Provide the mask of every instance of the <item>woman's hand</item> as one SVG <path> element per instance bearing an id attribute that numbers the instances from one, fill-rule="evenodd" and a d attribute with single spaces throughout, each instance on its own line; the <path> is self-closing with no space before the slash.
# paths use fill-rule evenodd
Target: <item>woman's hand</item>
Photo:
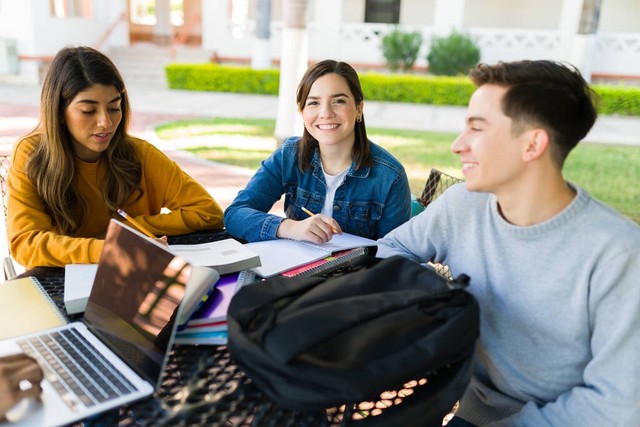
<path id="1" fill-rule="evenodd" d="M 317 214 L 313 216 L 299 221 L 288 219 L 284 219 L 281 223 L 276 234 L 278 238 L 287 238 L 297 240 L 304 240 L 316 243 L 324 243 L 330 241 L 334 234 L 342 234 L 342 230 L 335 219 L 321 214 Z"/>

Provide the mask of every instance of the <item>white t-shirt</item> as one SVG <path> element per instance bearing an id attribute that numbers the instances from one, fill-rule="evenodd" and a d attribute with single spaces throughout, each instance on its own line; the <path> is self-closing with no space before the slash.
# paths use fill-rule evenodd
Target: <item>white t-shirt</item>
<path id="1" fill-rule="evenodd" d="M 327 191 L 325 201 L 321 213 L 329 217 L 333 217 L 333 203 L 335 196 L 336 190 L 343 182 L 345 177 L 348 172 L 349 168 L 346 168 L 345 170 L 336 175 L 329 175 L 323 170 L 324 175 L 327 187 Z"/>

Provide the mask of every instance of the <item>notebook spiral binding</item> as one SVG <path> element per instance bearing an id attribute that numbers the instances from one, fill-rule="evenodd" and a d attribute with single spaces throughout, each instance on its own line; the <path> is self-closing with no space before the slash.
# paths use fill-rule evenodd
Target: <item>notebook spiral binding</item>
<path id="1" fill-rule="evenodd" d="M 346 266 L 368 254 L 368 249 L 365 247 L 359 247 L 336 253 L 330 257 L 330 260 L 325 259 L 299 268 L 284 274 L 288 277 L 306 277 L 329 273 Z"/>

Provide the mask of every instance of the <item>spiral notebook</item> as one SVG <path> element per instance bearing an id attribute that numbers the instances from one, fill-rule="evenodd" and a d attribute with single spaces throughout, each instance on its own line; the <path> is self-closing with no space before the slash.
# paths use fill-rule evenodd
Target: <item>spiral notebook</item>
<path id="1" fill-rule="evenodd" d="M 26 277 L 11 280 L 0 284 L 0 301 L 3 301 L 3 307 L 0 313 L 0 340 L 35 332 L 54 327 L 64 325 L 68 322 L 65 317 L 56 306 L 53 301 L 42 287 L 35 277 Z"/>
<path id="2" fill-rule="evenodd" d="M 268 278 L 299 267 L 333 256 L 338 252 L 361 247 L 377 247 L 377 242 L 374 240 L 346 233 L 333 235 L 331 241 L 320 244 L 315 244 L 310 242 L 286 239 L 279 239 L 246 243 L 251 250 L 259 254 L 262 266 L 249 269 L 261 277 Z"/>
<path id="3" fill-rule="evenodd" d="M 362 257 L 367 255 L 369 251 L 367 247 L 360 247 L 352 249 L 337 252 L 327 257 L 281 273 L 281 275 L 288 277 L 305 277 L 329 273 L 340 268 L 342 268 L 358 260 Z"/>

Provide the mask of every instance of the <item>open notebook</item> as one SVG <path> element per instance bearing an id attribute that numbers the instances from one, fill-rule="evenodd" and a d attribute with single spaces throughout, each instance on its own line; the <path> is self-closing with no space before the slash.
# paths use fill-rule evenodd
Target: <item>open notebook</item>
<path id="1" fill-rule="evenodd" d="M 0 341 L 0 354 L 4 355 L 23 351 L 35 357 L 45 371 L 41 403 L 37 403 L 15 425 L 57 426 L 67 424 L 150 395 L 154 392 L 159 385 L 174 337 L 178 319 L 181 315 L 183 297 L 201 298 L 206 289 L 186 291 L 192 268 L 185 260 L 169 252 L 167 248 L 118 221 L 112 220 L 109 226 L 94 283 L 83 320 L 33 334 Z M 10 413 L 13 421 L 20 414 Z"/>
<path id="2" fill-rule="evenodd" d="M 319 244 L 303 241 L 284 239 L 278 239 L 245 243 L 249 248 L 260 256 L 262 266 L 249 269 L 261 277 L 268 278 L 307 264 L 326 258 L 338 252 L 361 247 L 377 247 L 377 241 L 348 233 L 334 234 L 329 242 Z"/>

